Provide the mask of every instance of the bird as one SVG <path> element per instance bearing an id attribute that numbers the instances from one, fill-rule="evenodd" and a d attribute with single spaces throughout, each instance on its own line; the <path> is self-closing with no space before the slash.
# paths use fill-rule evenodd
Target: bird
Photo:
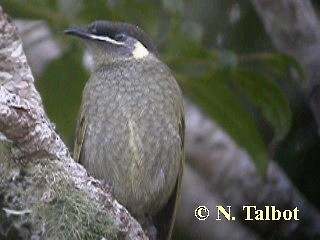
<path id="1" fill-rule="evenodd" d="M 76 127 L 74 150 L 74 159 L 84 166 L 89 174 L 110 184 L 115 198 L 143 225 L 150 220 L 156 229 L 156 239 L 162 240 L 171 238 L 181 187 L 184 162 L 184 113 L 182 93 L 178 84 L 170 69 L 162 60 L 156 46 L 146 33 L 138 26 L 128 23 L 105 20 L 97 20 L 89 25 L 72 27 L 65 30 L 64 33 L 82 39 L 92 58 L 93 64 L 90 77 L 83 90 L 82 101 Z"/>

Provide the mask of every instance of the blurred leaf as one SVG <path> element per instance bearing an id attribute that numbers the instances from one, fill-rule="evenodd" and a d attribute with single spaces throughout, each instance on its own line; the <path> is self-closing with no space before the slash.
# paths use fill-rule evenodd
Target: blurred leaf
<path id="1" fill-rule="evenodd" d="M 67 16 L 69 15 L 60 16 L 57 12 L 52 9 L 52 1 L 31 0 L 26 3 L 26 1 L 18 0 L 1 0 L 1 5 L 5 10 L 7 12 L 13 17 L 21 19 L 40 20 L 44 20 L 50 25 L 51 29 L 54 33 L 61 33 L 61 29 L 65 29 L 69 25 L 68 22 L 69 22 Z"/>
<path id="2" fill-rule="evenodd" d="M 255 105 L 260 108 L 262 113 L 264 117 L 271 125 L 275 131 L 274 141 L 279 141 L 283 139 L 290 130 L 291 126 L 292 117 L 288 99 L 286 97 L 282 92 L 279 86 L 273 81 L 266 76 L 261 74 L 246 70 L 242 70 L 235 68 L 230 79 L 234 85 L 237 91 L 239 91 Z"/>
<path id="3" fill-rule="evenodd" d="M 193 40 L 195 42 L 201 42 L 203 38 L 204 34 L 204 30 L 202 25 L 199 23 L 192 21 L 186 21 L 182 23 L 182 29 L 185 34 L 189 36 L 189 38 Z"/>
<path id="4" fill-rule="evenodd" d="M 162 0 L 164 8 L 168 10 L 170 12 L 174 14 L 175 13 L 183 13 L 184 8 L 184 4 L 183 0 Z"/>
<path id="5" fill-rule="evenodd" d="M 123 1 L 123 3 L 118 11 L 122 13 L 123 14 L 121 19 L 114 19 L 118 21 L 123 21 L 138 25 L 148 33 L 150 34 L 150 33 L 154 34 L 157 29 L 159 23 L 159 19 L 161 19 L 159 15 L 160 9 L 159 10 L 159 5 L 152 1 L 146 1 L 126 0 L 128 1 Z M 124 13 L 123 9 L 128 9 Z"/>
<path id="6" fill-rule="evenodd" d="M 58 13 L 63 16 L 68 16 L 69 19 L 74 19 L 78 16 L 80 12 L 84 10 L 84 7 L 83 0 L 55 0 L 59 3 L 57 3 L 58 7 Z"/>
<path id="7" fill-rule="evenodd" d="M 181 86 L 184 92 L 188 96 L 194 101 L 211 117 L 241 146 L 249 153 L 255 163 L 257 168 L 261 173 L 265 173 L 267 169 L 269 156 L 268 156 L 266 147 L 261 136 L 256 127 L 255 121 L 248 110 L 244 105 L 235 95 L 232 89 L 228 86 L 227 79 L 229 75 L 228 71 L 224 70 L 218 70 L 205 77 L 194 80 L 180 76 Z"/>
<path id="8" fill-rule="evenodd" d="M 306 76 L 305 72 L 299 63 L 292 57 L 285 55 L 277 53 L 257 53 L 253 54 L 250 54 L 242 56 L 241 59 L 245 62 L 251 62 L 260 63 L 264 65 L 262 66 L 282 78 L 287 78 L 289 68 L 290 69 L 291 68 L 295 70 L 301 79 L 301 80 L 306 81 Z"/>
<path id="9" fill-rule="evenodd" d="M 198 42 L 193 41 L 181 28 L 180 24 L 178 19 L 172 19 L 168 27 L 168 32 L 165 41 L 161 44 L 160 49 L 165 57 L 165 59 L 168 64 L 173 63 L 183 66 L 186 61 L 209 62 L 207 63 L 212 64 L 207 60 L 213 60 L 211 52 L 206 49 Z M 183 64 L 181 60 L 182 60 L 183 58 Z"/>
<path id="10" fill-rule="evenodd" d="M 82 23 L 87 24 L 92 22 L 96 20 L 109 19 L 113 19 L 115 14 L 110 8 L 109 10 L 109 6 L 108 2 L 110 1 L 101 0 L 97 0 L 91 1 L 86 0 L 82 2 L 84 6 L 83 11 L 78 15 L 78 19 L 81 20 Z"/>
<path id="11" fill-rule="evenodd" d="M 59 10 L 58 9 L 59 4 L 58 0 L 45 0 L 47 1 L 43 1 L 41 2 L 45 2 L 47 3 L 47 7 L 48 6 L 55 11 Z"/>
<path id="12" fill-rule="evenodd" d="M 218 50 L 220 51 L 215 51 L 214 54 L 218 57 L 219 65 L 222 67 L 236 67 L 238 65 L 239 61 L 238 57 L 235 52 L 228 50 Z"/>
<path id="13" fill-rule="evenodd" d="M 87 72 L 83 69 L 82 58 L 82 52 L 74 46 L 60 58 L 48 66 L 42 78 L 37 81 L 37 88 L 41 94 L 45 108 L 51 120 L 56 124 L 58 132 L 66 141 L 68 139 L 69 145 L 75 129 L 75 125 L 79 108 L 81 102 L 82 92 L 85 83 L 88 78 Z"/>

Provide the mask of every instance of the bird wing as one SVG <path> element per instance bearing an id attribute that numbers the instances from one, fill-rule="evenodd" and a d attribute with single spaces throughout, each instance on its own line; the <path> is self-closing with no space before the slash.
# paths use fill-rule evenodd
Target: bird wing
<path id="1" fill-rule="evenodd" d="M 185 158 L 184 149 L 184 135 L 185 125 L 184 118 L 185 117 L 181 116 L 181 120 L 179 123 L 179 132 L 181 140 L 181 145 L 182 153 L 180 165 L 180 169 L 178 174 L 174 189 L 167 203 L 164 207 L 153 219 L 155 226 L 157 230 L 157 240 L 170 240 L 172 233 L 176 215 L 178 202 L 180 197 L 182 180 L 183 174 L 183 170 Z"/>
<path id="2" fill-rule="evenodd" d="M 84 142 L 87 130 L 88 123 L 84 115 L 80 114 L 80 116 L 77 123 L 76 133 L 74 147 L 74 152 L 73 156 L 75 161 L 80 163 L 81 155 L 83 156 L 84 152 L 83 144 Z"/>

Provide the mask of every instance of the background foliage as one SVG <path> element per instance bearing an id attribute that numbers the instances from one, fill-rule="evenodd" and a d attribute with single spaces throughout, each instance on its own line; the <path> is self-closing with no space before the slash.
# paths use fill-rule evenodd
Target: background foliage
<path id="1" fill-rule="evenodd" d="M 43 98 L 45 107 L 52 121 L 56 123 L 58 131 L 71 147 L 76 118 L 81 98 L 81 93 L 89 74 L 83 64 L 83 46 L 74 39 L 66 38 L 62 33 L 64 29 L 73 25 L 87 24 L 97 19 L 104 19 L 134 23 L 142 27 L 154 40 L 159 48 L 162 58 L 172 69 L 185 95 L 200 106 L 212 118 L 241 146 L 249 153 L 263 174 L 266 169 L 269 158 L 279 159 L 281 165 L 304 194 L 319 207 L 320 198 L 317 194 L 317 185 L 320 181 L 315 169 L 320 166 L 317 157 L 319 153 L 319 141 L 311 112 L 299 86 L 305 77 L 299 65 L 292 58 L 278 54 L 269 40 L 257 15 L 249 1 L 228 0 L 224 1 L 214 0 L 147 0 L 86 0 L 2 0 L 1 3 L 7 13 L 16 18 L 45 21 L 62 51 L 37 77 L 37 86 Z M 47 41 L 46 37 L 36 41 Z"/>

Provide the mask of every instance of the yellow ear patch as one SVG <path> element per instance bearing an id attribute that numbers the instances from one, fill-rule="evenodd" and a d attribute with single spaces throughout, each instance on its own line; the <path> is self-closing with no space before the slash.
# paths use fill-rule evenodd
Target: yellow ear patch
<path id="1" fill-rule="evenodd" d="M 148 55 L 149 53 L 147 49 L 139 42 L 137 42 L 136 44 L 135 42 L 135 47 L 132 53 L 135 59 L 140 59 Z"/>

